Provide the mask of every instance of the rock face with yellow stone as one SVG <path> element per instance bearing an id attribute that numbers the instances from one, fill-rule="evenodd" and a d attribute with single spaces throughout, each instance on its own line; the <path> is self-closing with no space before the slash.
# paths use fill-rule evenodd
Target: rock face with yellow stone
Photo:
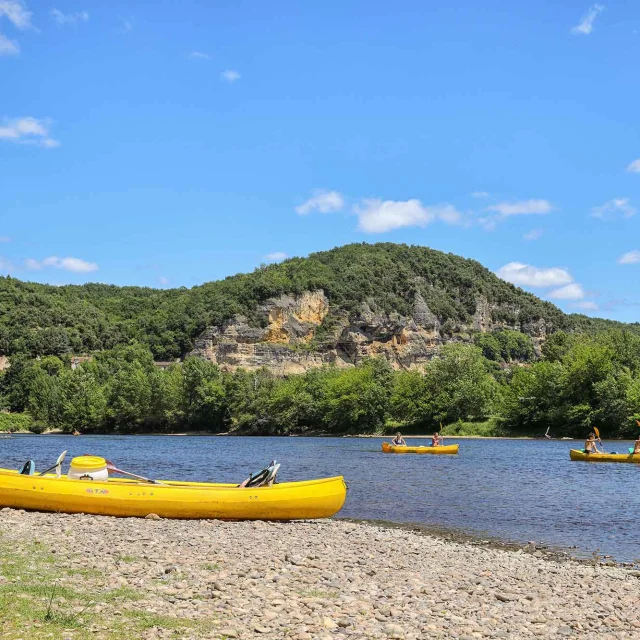
<path id="1" fill-rule="evenodd" d="M 517 329 L 530 335 L 538 348 L 548 332 L 543 320 L 527 326 L 514 326 L 492 320 L 492 306 L 484 298 L 478 298 L 475 312 L 469 324 L 442 324 L 419 293 L 415 295 L 411 314 L 407 316 L 373 310 L 373 303 L 363 303 L 357 313 L 348 314 L 340 310 L 333 310 L 323 290 L 306 291 L 299 296 L 287 295 L 269 299 L 256 310 L 251 319 L 241 315 L 234 316 L 223 324 L 209 327 L 198 337 L 191 354 L 208 359 L 227 369 L 243 368 L 250 369 L 266 367 L 278 375 L 301 373 L 311 368 L 329 364 L 340 366 L 352 366 L 365 359 L 376 356 L 383 357 L 396 369 L 408 369 L 421 366 L 435 355 L 443 342 L 471 342 L 471 331 L 482 332 L 503 328 Z"/>

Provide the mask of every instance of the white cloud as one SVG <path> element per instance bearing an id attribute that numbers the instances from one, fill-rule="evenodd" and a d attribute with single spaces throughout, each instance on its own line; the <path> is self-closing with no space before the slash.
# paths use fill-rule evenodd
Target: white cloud
<path id="1" fill-rule="evenodd" d="M 0 125 L 0 140 L 6 140 L 24 144 L 34 144 L 49 148 L 59 146 L 60 143 L 49 136 L 49 132 L 50 120 L 42 120 L 31 117 L 20 117 L 22 118 L 5 119 L 3 125 Z"/>
<path id="2" fill-rule="evenodd" d="M 626 218 L 632 217 L 637 211 L 630 203 L 629 198 L 615 198 L 598 207 L 594 207 L 592 210 L 592 216 L 599 219 L 606 220 L 614 218 L 619 212 Z"/>
<path id="3" fill-rule="evenodd" d="M 77 273 L 86 273 L 98 270 L 98 264 L 85 261 L 79 258 L 71 257 L 60 258 L 56 256 L 51 256 L 40 261 L 29 259 L 25 260 L 26 267 L 30 269 L 40 269 L 44 267 L 52 267 Z"/>
<path id="4" fill-rule="evenodd" d="M 519 286 L 541 287 L 552 287 L 565 285 L 573 282 L 573 278 L 566 269 L 557 267 L 547 268 L 540 268 L 527 264 L 516 262 L 510 262 L 499 269 L 496 273 L 499 277 L 506 281 Z"/>
<path id="5" fill-rule="evenodd" d="M 523 236 L 524 239 L 532 241 L 537 240 L 541 238 L 544 232 L 543 229 L 536 228 L 538 229 L 533 229 L 527 233 Z"/>
<path id="6" fill-rule="evenodd" d="M 227 82 L 232 83 L 240 79 L 241 77 L 240 73 L 234 70 L 226 70 L 221 73 L 221 79 Z"/>
<path id="7" fill-rule="evenodd" d="M 640 173 L 640 159 L 636 159 L 629 164 L 627 168 L 628 173 L 629 172 L 636 173 Z"/>
<path id="8" fill-rule="evenodd" d="M 640 250 L 633 250 L 622 255 L 618 260 L 618 264 L 633 264 L 640 263 Z"/>
<path id="9" fill-rule="evenodd" d="M 553 290 L 547 295 L 553 299 L 566 300 L 580 300 L 585 297 L 585 293 L 581 285 L 576 283 L 572 283 Z"/>
<path id="10" fill-rule="evenodd" d="M 11 40 L 0 33 L 0 56 L 18 55 L 20 52 L 20 48 L 17 42 Z"/>
<path id="11" fill-rule="evenodd" d="M 31 20 L 32 13 L 27 10 L 25 3 L 20 0 L 0 0 L 0 18 L 5 17 L 17 28 L 21 30 L 32 29 L 34 28 Z"/>
<path id="12" fill-rule="evenodd" d="M 202 52 L 196 51 L 191 51 L 188 56 L 191 59 L 204 60 L 208 60 L 212 59 L 210 55 Z"/>
<path id="13" fill-rule="evenodd" d="M 86 11 L 82 11 L 73 13 L 65 14 L 54 7 L 50 13 L 53 19 L 59 26 L 72 25 L 76 25 L 81 22 L 85 22 L 89 20 L 89 15 Z"/>
<path id="14" fill-rule="evenodd" d="M 279 262 L 286 259 L 288 256 L 286 253 L 282 252 L 274 252 L 268 254 L 264 256 L 264 260 L 267 262 Z"/>
<path id="15" fill-rule="evenodd" d="M 318 211 L 321 213 L 333 213 L 341 210 L 344 206 L 344 198 L 339 192 L 333 191 L 317 190 L 314 195 L 302 204 L 295 208 L 296 212 L 301 215 L 306 215 L 314 211 Z"/>
<path id="16" fill-rule="evenodd" d="M 486 211 L 491 211 L 496 212 L 502 216 L 506 217 L 514 215 L 545 214 L 549 213 L 555 209 L 549 201 L 540 199 L 532 199 L 524 201 L 519 201 L 510 203 L 504 202 L 486 207 Z"/>
<path id="17" fill-rule="evenodd" d="M 14 267 L 12 263 L 8 260 L 0 256 L 0 273 L 6 273 L 14 271 Z"/>
<path id="18" fill-rule="evenodd" d="M 158 280 L 161 286 L 166 286 L 170 283 L 169 279 L 163 276 L 159 276 Z"/>
<path id="19" fill-rule="evenodd" d="M 573 308 L 590 311 L 597 311 L 599 308 L 598 304 L 594 301 L 588 300 L 572 303 L 569 306 Z"/>
<path id="20" fill-rule="evenodd" d="M 583 16 L 579 24 L 571 28 L 571 32 L 575 34 L 589 35 L 593 29 L 593 24 L 598 14 L 604 10 L 604 6 L 597 4 L 593 4 Z"/>
<path id="21" fill-rule="evenodd" d="M 475 198 L 485 198 L 489 197 L 489 193 L 485 191 L 475 191 L 470 194 L 470 195 Z"/>
<path id="22" fill-rule="evenodd" d="M 461 220 L 461 215 L 454 206 L 447 203 L 425 207 L 420 200 L 414 199 L 403 201 L 383 201 L 379 199 L 363 199 L 360 204 L 354 206 L 354 211 L 358 217 L 358 228 L 368 233 L 380 233 L 399 228 L 415 226 L 424 227 L 436 220 L 440 220 L 449 224 L 458 224 Z"/>

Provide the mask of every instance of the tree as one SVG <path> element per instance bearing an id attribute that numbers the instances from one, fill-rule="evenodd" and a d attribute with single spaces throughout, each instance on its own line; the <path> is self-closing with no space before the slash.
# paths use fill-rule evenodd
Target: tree
<path id="1" fill-rule="evenodd" d="M 451 422 L 459 420 L 477 419 L 484 418 L 490 415 L 497 403 L 500 391 L 498 384 L 488 371 L 488 363 L 477 346 L 452 343 L 444 346 L 441 350 L 440 355 L 429 362 L 425 368 L 425 387 L 428 398 L 427 410 L 434 422 Z"/>

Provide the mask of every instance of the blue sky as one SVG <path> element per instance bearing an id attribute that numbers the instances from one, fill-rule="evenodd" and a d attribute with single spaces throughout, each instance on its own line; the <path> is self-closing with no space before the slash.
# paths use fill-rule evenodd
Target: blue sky
<path id="1" fill-rule="evenodd" d="M 189 286 L 255 268 L 261 262 L 327 249 L 346 243 L 388 241 L 420 244 L 479 260 L 491 270 L 566 309 L 628 321 L 640 321 L 640 147 L 639 110 L 640 6 L 630 1 L 602 4 L 575 1 L 526 3 L 483 2 L 280 1 L 142 2 L 63 0 L 51 2 L 0 0 L 0 269 L 19 278 L 59 284 L 91 281 L 156 286 Z"/>

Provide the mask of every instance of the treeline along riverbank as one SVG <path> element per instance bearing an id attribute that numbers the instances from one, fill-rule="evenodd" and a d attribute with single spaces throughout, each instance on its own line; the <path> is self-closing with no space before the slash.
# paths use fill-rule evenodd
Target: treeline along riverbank
<path id="1" fill-rule="evenodd" d="M 540 359 L 530 363 L 500 363 L 500 339 L 486 335 L 476 344 L 448 344 L 420 370 L 394 371 L 385 360 L 373 358 L 353 368 L 323 367 L 281 378 L 266 370 L 226 372 L 205 359 L 193 357 L 164 369 L 155 366 L 152 353 L 146 345 L 131 343 L 98 353 L 72 370 L 68 357 L 46 356 L 36 359 L 16 355 L 0 380 L 0 402 L 5 410 L 28 413 L 36 429 L 109 433 L 116 432 L 234 431 L 238 433 L 273 435 L 316 433 L 380 433 L 397 428 L 422 431 L 436 429 L 442 423 L 449 435 L 519 435 L 544 433 L 548 427 L 558 436 L 582 436 L 591 426 L 598 426 L 605 437 L 636 437 L 636 419 L 640 419 L 640 335 L 624 330 L 610 330 L 591 335 L 557 332 L 546 338 Z M 13 423 L 10 417 L 0 420 L 0 428 L 8 429 Z"/>

